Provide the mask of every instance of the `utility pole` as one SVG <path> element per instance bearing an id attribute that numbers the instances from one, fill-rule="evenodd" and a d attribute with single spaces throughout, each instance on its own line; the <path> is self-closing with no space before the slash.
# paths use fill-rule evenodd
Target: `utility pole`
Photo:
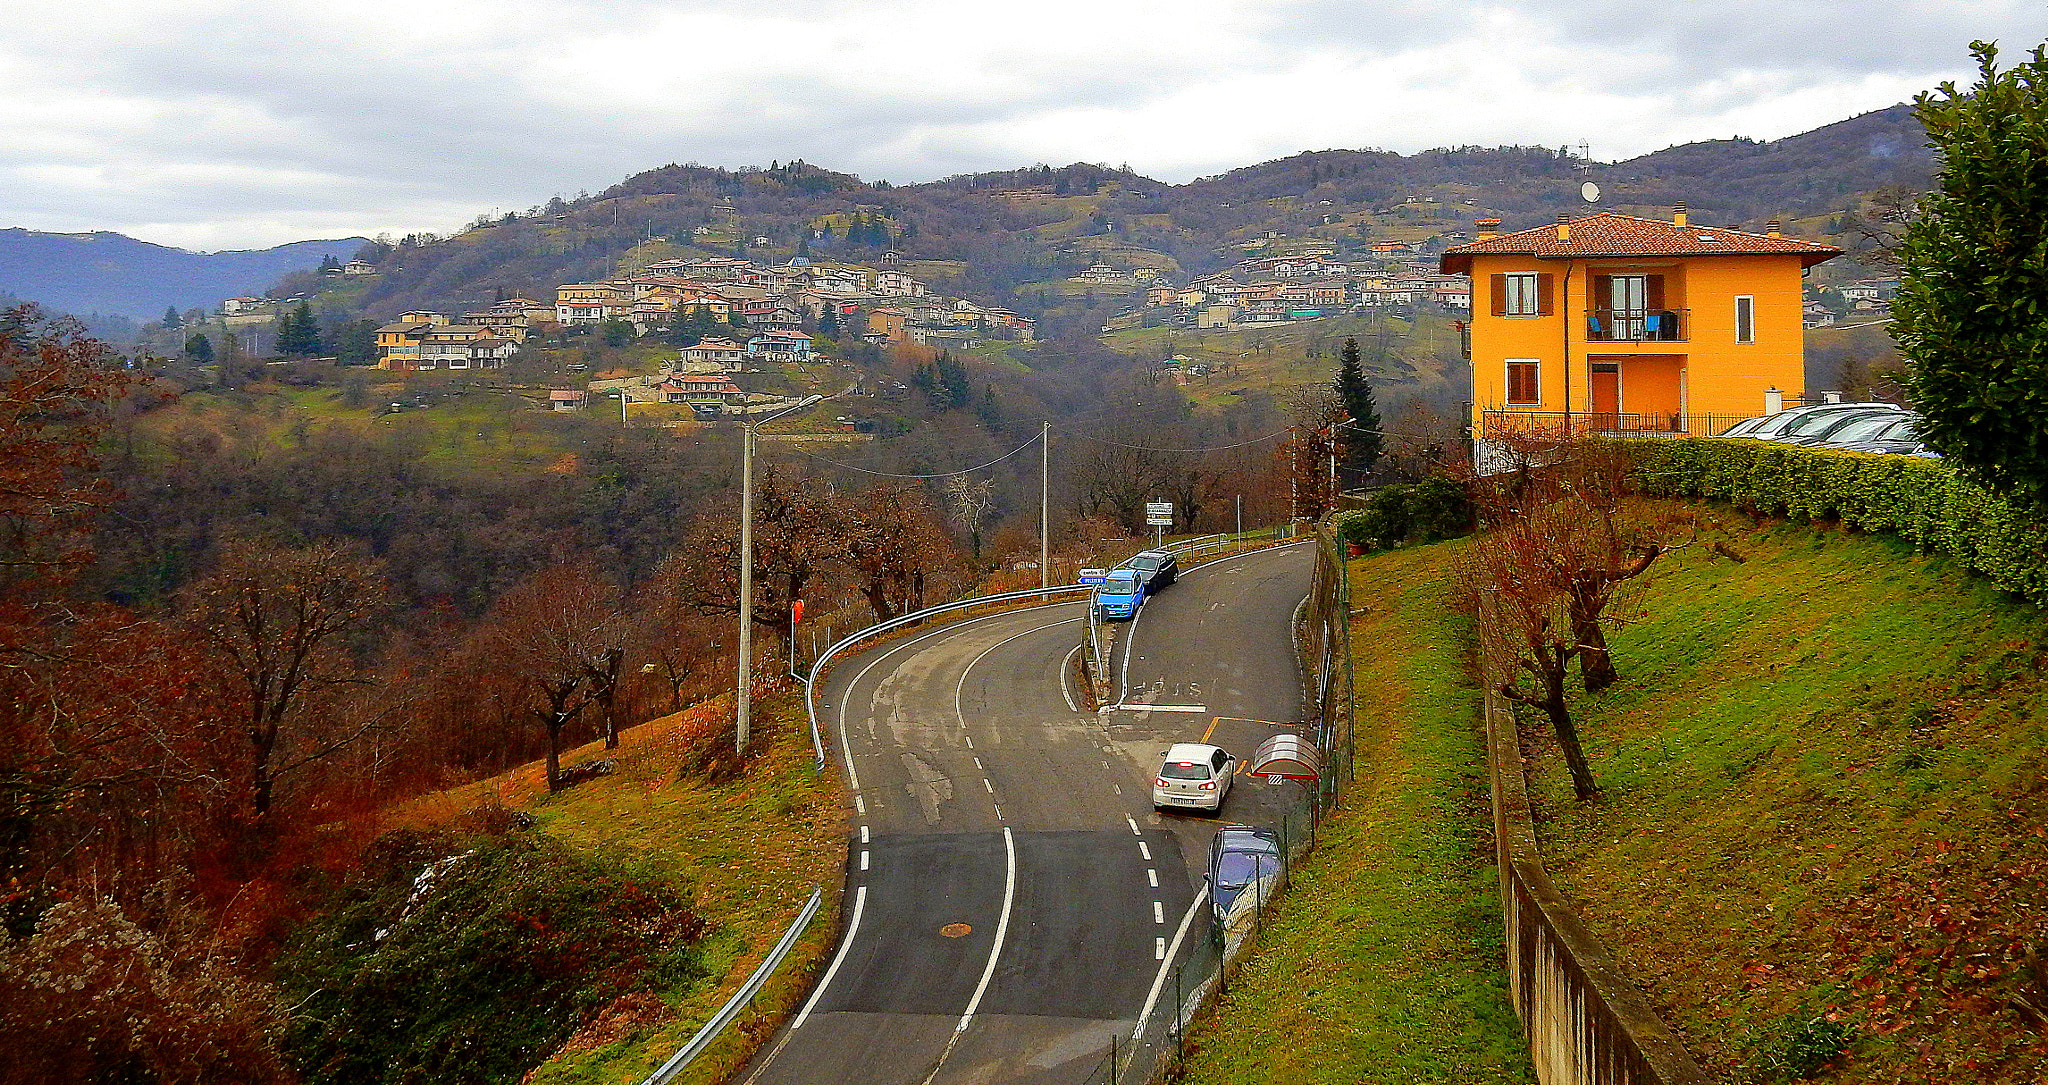
<path id="1" fill-rule="evenodd" d="M 796 404 L 755 420 L 742 416 L 742 500 L 739 566 L 740 580 L 736 722 L 737 753 L 743 758 L 750 739 L 751 625 L 753 608 L 752 531 L 752 465 L 757 427 L 782 416 L 809 406 L 823 399 L 821 395 L 813 394 L 805 397 Z"/>
<path id="2" fill-rule="evenodd" d="M 1041 519 L 1040 528 L 1041 558 L 1040 562 L 1042 591 L 1049 587 L 1049 436 L 1050 426 L 1048 421 L 1042 423 L 1041 444 L 1042 459 L 1041 466 Z"/>

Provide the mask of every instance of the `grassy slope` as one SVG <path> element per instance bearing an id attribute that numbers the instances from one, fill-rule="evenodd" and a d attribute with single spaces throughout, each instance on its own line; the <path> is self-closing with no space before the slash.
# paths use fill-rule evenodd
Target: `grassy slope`
<path id="1" fill-rule="evenodd" d="M 621 761 L 618 772 L 550 797 L 539 764 L 416 802 L 399 820 L 413 826 L 442 825 L 481 805 L 497 803 L 534 813 L 541 831 L 588 850 L 626 851 L 695 896 L 697 912 L 713 925 L 705 953 L 713 969 L 710 982 L 685 991 L 657 992 L 674 1014 L 630 1016 L 589 1026 L 529 1079 L 535 1085 L 638 1082 L 681 1046 L 748 976 L 795 918 L 814 885 L 824 882 L 826 905 L 788 960 L 738 1023 L 676 1080 L 683 1083 L 716 1081 L 740 1063 L 774 1018 L 800 997 L 811 970 L 831 948 L 845 843 L 835 776 L 817 776 L 799 694 L 784 694 L 757 707 L 755 723 L 766 735 L 767 751 L 744 779 L 717 788 L 677 777 L 685 748 L 705 738 L 711 721 L 731 709 L 721 700 L 623 732 L 620 750 L 608 753 L 597 743 L 564 754 L 564 766 L 611 756 Z"/>
<path id="2" fill-rule="evenodd" d="M 1642 619 L 1614 638 L 1621 685 L 1577 708 L 1604 800 L 1580 809 L 1548 744 L 1532 765 L 1547 858 L 1597 933 L 1620 951 L 1632 973 L 1717 1079 L 1767 1080 L 1795 1059 L 1800 1024 L 1822 1019 L 1847 1027 L 1852 1053 L 1831 1067 L 1832 1080 L 2033 1082 L 2048 1074 L 2048 1049 L 2038 1025 L 2011 1007 L 2016 959 L 2048 941 L 2043 905 L 2043 675 L 2048 633 L 2041 616 L 1963 574 L 1883 540 L 1806 527 L 1755 526 L 1731 513 L 1705 531 L 1750 560 L 1736 565 L 1697 545 L 1665 559 Z"/>
<path id="3" fill-rule="evenodd" d="M 1464 631 L 1438 575 L 1448 549 L 1439 545 L 1353 562 L 1353 606 L 1369 608 L 1352 623 L 1358 658 L 1358 776 L 1265 934 L 1196 1044 L 1185 1078 L 1188 1082 L 1520 1082 L 1532 1080 L 1502 976 L 1496 880 L 1484 834 L 1489 820 L 1473 692 L 1462 663 Z"/>

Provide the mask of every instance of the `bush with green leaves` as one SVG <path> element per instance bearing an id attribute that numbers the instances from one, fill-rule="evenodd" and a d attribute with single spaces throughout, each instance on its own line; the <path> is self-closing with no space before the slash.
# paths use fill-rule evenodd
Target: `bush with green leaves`
<path id="1" fill-rule="evenodd" d="M 1638 462 L 1633 481 L 1647 495 L 1726 500 L 1751 512 L 1893 534 L 1920 550 L 1945 556 L 2038 605 L 2048 605 L 2048 518 L 1966 479 L 1939 459 L 1815 449 L 1758 441 L 1687 438 L 1625 443 Z"/>
<path id="2" fill-rule="evenodd" d="M 609 1001 L 633 991 L 680 992 L 701 977 L 694 951 L 706 927 L 674 889 L 620 861 L 595 858 L 535 833 L 489 837 L 460 852 L 447 837 L 403 834 L 383 839 L 359 877 L 338 891 L 332 908 L 305 926 L 279 966 L 279 980 L 296 1009 L 285 1045 L 309 1083 L 516 1082 Z"/>
<path id="3" fill-rule="evenodd" d="M 1924 417 L 1920 434 L 1969 476 L 2023 503 L 2048 508 L 2048 55 L 2038 46 L 2027 61 L 2007 71 L 1997 70 L 1995 46 L 1981 41 L 1972 45 L 1981 79 L 1964 93 L 1951 82 L 1917 98 L 1915 113 L 1942 165 L 1938 189 L 1924 198 L 1897 251 L 1902 274 L 1891 331 L 1905 359 L 1910 397 Z"/>
<path id="4" fill-rule="evenodd" d="M 1334 531 L 1347 543 L 1367 552 L 1394 547 L 1413 541 L 1430 542 L 1465 534 L 1471 530 L 1472 506 L 1464 486 L 1456 480 L 1439 474 L 1414 485 L 1392 485 L 1376 491 L 1363 508 L 1340 513 L 1333 520 Z"/>

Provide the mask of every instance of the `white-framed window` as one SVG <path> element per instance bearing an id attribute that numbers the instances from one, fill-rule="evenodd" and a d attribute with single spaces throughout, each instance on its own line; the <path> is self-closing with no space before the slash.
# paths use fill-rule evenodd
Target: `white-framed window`
<path id="1" fill-rule="evenodd" d="M 1541 403 L 1540 364 L 1538 359 L 1512 359 L 1505 360 L 1505 402 L 1510 405 L 1534 405 Z"/>
<path id="2" fill-rule="evenodd" d="M 1501 278 L 1501 296 L 1502 315 L 1515 316 L 1525 316 L 1540 315 L 1541 301 L 1539 295 L 1539 275 L 1533 273 L 1506 273 Z"/>
<path id="3" fill-rule="evenodd" d="M 1735 342 L 1739 344 L 1750 344 L 1755 343 L 1754 296 L 1740 295 L 1735 297 L 1734 321 L 1735 325 Z"/>

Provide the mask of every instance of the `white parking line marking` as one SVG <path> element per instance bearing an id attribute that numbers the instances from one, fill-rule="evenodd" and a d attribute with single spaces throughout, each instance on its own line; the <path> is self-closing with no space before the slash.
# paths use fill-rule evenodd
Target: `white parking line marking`
<path id="1" fill-rule="evenodd" d="M 1142 859 L 1149 862 L 1153 860 L 1147 843 L 1141 840 L 1139 844 Z"/>
<path id="2" fill-rule="evenodd" d="M 1167 949 L 1165 937 L 1155 937 L 1155 960 L 1165 961 Z"/>
<path id="3" fill-rule="evenodd" d="M 1134 836 L 1140 836 L 1141 832 L 1139 827 L 1134 818 L 1127 817 L 1127 822 Z"/>
<path id="4" fill-rule="evenodd" d="M 1156 868 L 1147 868 L 1148 883 L 1150 887 L 1157 888 L 1159 884 Z"/>
<path id="5" fill-rule="evenodd" d="M 975 749 L 974 745 L 970 734 L 965 737 L 966 744 L 969 749 Z"/>
<path id="6" fill-rule="evenodd" d="M 978 770 L 986 770 L 978 756 L 973 758 L 975 764 Z"/>
<path id="7" fill-rule="evenodd" d="M 1153 903 L 1153 910 L 1155 923 L 1162 924 L 1165 922 L 1165 916 L 1163 910 L 1163 903 L 1156 900 L 1151 903 Z"/>
<path id="8" fill-rule="evenodd" d="M 865 871 L 869 869 L 870 856 L 870 852 L 866 850 L 862 850 L 860 854 L 860 870 Z"/>
<path id="9" fill-rule="evenodd" d="M 863 797 L 856 795 L 855 798 L 857 813 L 864 816 L 866 812 Z"/>
<path id="10" fill-rule="evenodd" d="M 1118 795 L 1122 794 L 1120 785 L 1112 784 L 1113 792 Z"/>
<path id="11" fill-rule="evenodd" d="M 870 829 L 868 825 L 863 824 L 860 828 L 860 843 L 865 844 L 870 843 Z"/>
<path id="12" fill-rule="evenodd" d="M 993 794 L 993 787 L 988 779 L 984 778 L 983 783 L 988 793 Z"/>

